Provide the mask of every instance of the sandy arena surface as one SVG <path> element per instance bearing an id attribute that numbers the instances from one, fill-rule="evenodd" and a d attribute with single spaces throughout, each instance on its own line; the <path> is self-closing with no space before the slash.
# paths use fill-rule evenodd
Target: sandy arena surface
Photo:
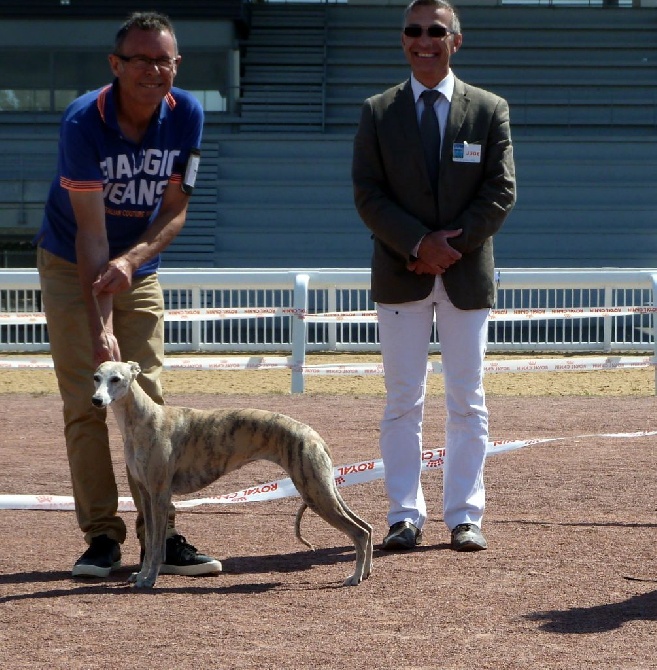
<path id="1" fill-rule="evenodd" d="M 441 474 L 427 471 L 423 480 L 430 511 L 423 547 L 411 553 L 386 553 L 377 548 L 387 528 L 385 497 L 381 480 L 342 489 L 347 504 L 374 526 L 376 548 L 372 578 L 354 589 L 339 586 L 353 567 L 354 552 L 347 539 L 310 512 L 304 517 L 304 535 L 317 546 L 313 553 L 295 541 L 293 527 L 298 498 L 232 505 L 207 505 L 179 512 L 178 527 L 196 547 L 223 560 L 224 573 L 213 578 L 160 577 L 154 591 L 137 591 L 125 584 L 138 559 L 139 548 L 132 532 L 123 546 L 123 567 L 106 580 L 73 580 L 69 570 L 84 546 L 73 512 L 0 510 L 0 669 L 102 670 L 187 667 L 206 669 L 489 669 L 657 668 L 657 532 L 656 437 L 631 433 L 657 430 L 653 369 L 602 372 L 499 374 L 486 379 L 492 439 L 561 438 L 490 457 L 486 470 L 488 504 L 484 525 L 491 549 L 473 554 L 456 554 L 449 549 L 448 532 L 441 519 Z M 290 395 L 289 371 L 197 372 L 176 370 L 164 372 L 168 403 L 199 407 L 261 407 L 283 412 L 312 425 L 328 440 L 336 466 L 378 457 L 378 422 L 383 409 L 383 382 L 381 377 L 310 377 L 303 395 Z M 62 434 L 61 407 L 52 370 L 4 370 L 0 370 L 0 452 L 3 461 L 0 494 L 71 495 Z M 201 496 L 220 495 L 285 476 L 276 466 L 258 461 L 206 488 Z M 431 375 L 425 425 L 425 447 L 442 446 L 444 415 L 441 377 Z M 109 418 L 120 495 L 128 495 L 119 432 Z M 366 357 L 333 356 L 330 361 L 361 360 Z M 135 513 L 123 514 L 132 529 Z M 309 357 L 309 362 L 328 362 L 326 357 Z"/>

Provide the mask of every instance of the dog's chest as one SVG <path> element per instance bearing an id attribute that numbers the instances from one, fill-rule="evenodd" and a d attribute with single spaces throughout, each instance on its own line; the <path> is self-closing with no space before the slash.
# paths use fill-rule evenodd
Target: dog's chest
<path id="1" fill-rule="evenodd" d="M 169 433 L 154 420 L 140 417 L 136 420 L 129 415 L 117 416 L 124 443 L 124 455 L 127 468 L 135 479 L 145 484 L 162 483 L 168 480 L 174 468 L 173 462 L 173 449 Z"/>

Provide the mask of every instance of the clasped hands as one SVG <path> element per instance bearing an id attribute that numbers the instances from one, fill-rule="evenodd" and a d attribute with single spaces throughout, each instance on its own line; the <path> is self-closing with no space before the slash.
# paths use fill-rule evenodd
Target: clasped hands
<path id="1" fill-rule="evenodd" d="M 431 232 L 424 236 L 419 245 L 416 259 L 410 261 L 407 265 L 408 270 L 417 274 L 426 274 L 441 275 L 453 264 L 461 258 L 462 254 L 451 246 L 448 240 L 461 234 L 462 230 L 444 230 Z"/>

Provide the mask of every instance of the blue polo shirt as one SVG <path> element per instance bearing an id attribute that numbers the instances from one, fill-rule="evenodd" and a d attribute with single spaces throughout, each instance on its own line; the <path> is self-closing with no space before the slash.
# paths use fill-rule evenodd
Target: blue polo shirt
<path id="1" fill-rule="evenodd" d="M 42 226 L 35 239 L 43 248 L 72 263 L 76 263 L 75 239 L 77 227 L 68 191 L 102 191 L 104 195 L 106 227 L 111 258 L 116 257 L 136 242 L 156 216 L 163 193 L 169 182 L 180 183 L 191 148 L 200 148 L 203 123 L 203 110 L 197 99 L 182 89 L 172 88 L 162 101 L 158 115 L 154 116 L 141 143 L 136 144 L 122 136 L 116 117 L 115 83 L 79 97 L 66 109 L 61 122 L 57 174 L 49 190 Z M 159 255 L 140 267 L 135 273 L 136 277 L 152 274 L 159 267 L 160 259 Z"/>

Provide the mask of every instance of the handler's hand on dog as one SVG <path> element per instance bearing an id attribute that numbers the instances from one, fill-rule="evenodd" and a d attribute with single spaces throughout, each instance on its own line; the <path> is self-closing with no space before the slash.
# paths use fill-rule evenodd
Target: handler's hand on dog
<path id="1" fill-rule="evenodd" d="M 121 361 L 121 356 L 117 339 L 112 332 L 102 332 L 96 340 L 95 339 L 93 350 L 94 360 L 94 364 L 97 368 L 101 363 L 108 361 Z"/>

